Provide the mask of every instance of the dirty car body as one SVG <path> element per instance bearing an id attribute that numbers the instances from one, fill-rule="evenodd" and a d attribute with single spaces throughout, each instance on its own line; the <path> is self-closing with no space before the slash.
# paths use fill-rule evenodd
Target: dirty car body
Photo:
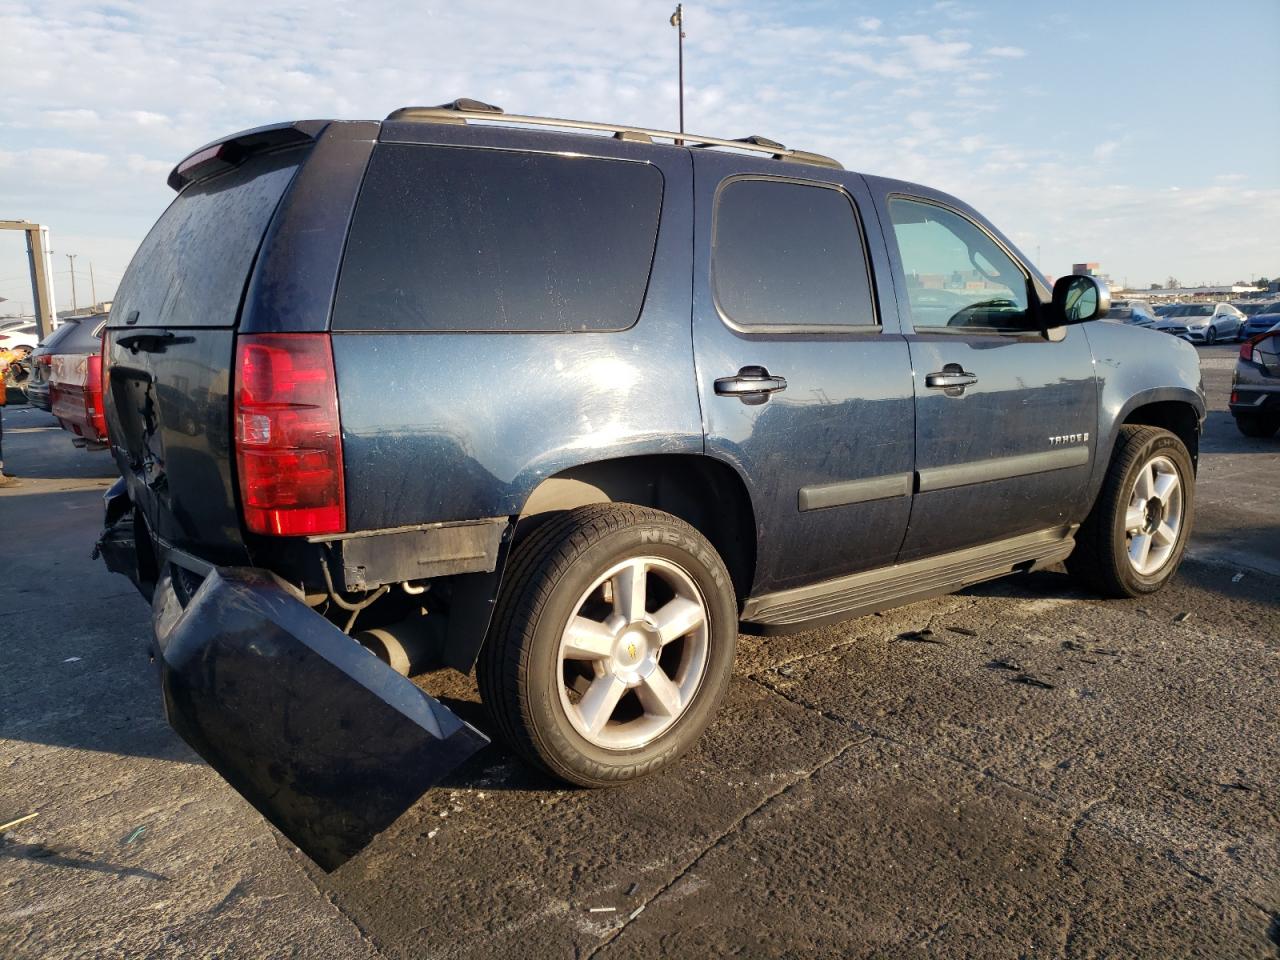
<path id="1" fill-rule="evenodd" d="M 592 505 L 643 505 L 693 533 L 640 533 L 671 609 L 706 599 L 707 582 L 725 586 L 736 630 L 795 631 L 1063 559 L 1099 496 L 1121 431 L 1143 423 L 1175 434 L 1193 459 L 1204 408 L 1195 356 L 1186 344 L 1127 326 L 1078 322 L 1105 313 L 1105 299 L 1068 320 L 1058 294 L 996 228 L 962 202 L 920 185 L 861 175 L 759 138 L 722 150 L 659 142 L 660 132 L 489 125 L 468 108 L 399 111 L 383 122 L 303 121 L 239 133 L 195 152 L 170 177 L 178 196 L 139 249 L 111 309 L 104 354 L 107 428 L 121 478 L 108 494 L 101 554 L 153 601 L 154 654 L 171 723 L 228 781 L 324 868 L 336 868 L 488 739 L 400 674 L 427 666 L 469 671 L 494 639 L 493 617 L 526 545 Z M 798 232 L 828 225 L 854 279 L 797 273 L 788 289 L 756 286 L 752 273 L 777 257 L 759 211 L 804 208 Z M 974 238 L 968 290 L 944 290 L 911 262 L 913 238 L 943 227 Z M 668 642 L 658 611 L 640 609 L 622 647 Z M 715 643 L 692 613 L 678 644 Z M 703 559 L 729 577 L 689 575 Z"/>

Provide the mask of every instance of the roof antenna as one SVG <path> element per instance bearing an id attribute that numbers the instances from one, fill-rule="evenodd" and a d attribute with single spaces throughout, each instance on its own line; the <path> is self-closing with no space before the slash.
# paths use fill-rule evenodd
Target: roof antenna
<path id="1" fill-rule="evenodd" d="M 683 71 L 683 41 L 686 35 L 683 28 L 682 4 L 677 4 L 676 10 L 670 18 L 669 23 L 678 30 L 678 80 L 679 102 L 679 131 L 682 135 L 685 131 L 684 120 L 684 94 Z M 678 139 L 674 142 L 678 145 L 683 145 L 683 139 Z"/>

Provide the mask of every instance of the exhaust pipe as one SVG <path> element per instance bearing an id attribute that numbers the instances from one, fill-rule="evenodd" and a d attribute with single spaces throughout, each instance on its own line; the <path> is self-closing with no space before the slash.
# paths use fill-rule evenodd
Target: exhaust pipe
<path id="1" fill-rule="evenodd" d="M 354 639 L 402 676 L 409 677 L 424 670 L 431 661 L 437 658 L 432 656 L 438 649 L 438 628 L 433 625 L 436 618 L 424 615 L 414 615 L 402 621 L 388 626 L 363 630 L 356 634 Z"/>

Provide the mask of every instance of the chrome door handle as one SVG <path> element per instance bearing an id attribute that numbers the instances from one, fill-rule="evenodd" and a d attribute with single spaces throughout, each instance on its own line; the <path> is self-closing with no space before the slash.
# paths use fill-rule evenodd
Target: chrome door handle
<path id="1" fill-rule="evenodd" d="M 962 388 L 978 382 L 978 376 L 965 372 L 954 372 L 948 371 L 927 374 L 925 380 L 926 386 L 930 388 Z"/>
<path id="2" fill-rule="evenodd" d="M 763 366 L 745 366 L 735 376 L 719 378 L 714 383 L 715 393 L 720 396 L 736 397 L 744 403 L 751 405 L 763 403 L 768 399 L 769 395 L 786 389 L 787 381 L 783 377 L 771 375 Z"/>

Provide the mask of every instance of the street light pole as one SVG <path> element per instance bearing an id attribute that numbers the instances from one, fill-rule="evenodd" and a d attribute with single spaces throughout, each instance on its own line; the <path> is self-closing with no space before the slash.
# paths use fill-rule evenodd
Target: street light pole
<path id="1" fill-rule="evenodd" d="M 73 313 L 78 309 L 75 284 L 75 280 L 74 261 L 77 255 L 70 254 L 66 254 L 70 265 L 72 304 Z"/>
<path id="2" fill-rule="evenodd" d="M 678 78 L 679 100 L 679 131 L 682 135 L 685 131 L 684 124 L 684 94 L 683 71 L 683 42 L 685 35 L 683 28 L 682 4 L 678 4 L 676 9 L 670 19 L 670 24 L 678 29 Z M 683 139 L 676 142 L 682 144 Z"/>

